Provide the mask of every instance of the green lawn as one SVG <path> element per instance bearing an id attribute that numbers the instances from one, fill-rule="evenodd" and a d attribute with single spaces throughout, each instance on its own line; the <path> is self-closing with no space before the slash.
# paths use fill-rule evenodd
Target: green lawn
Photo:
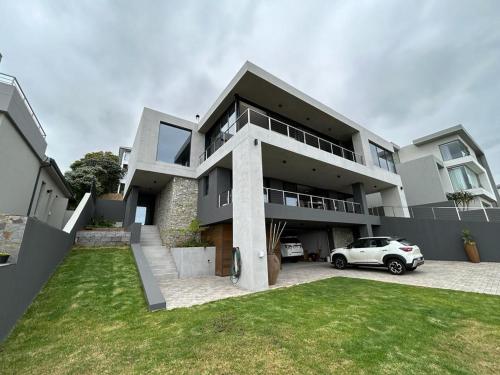
<path id="1" fill-rule="evenodd" d="M 147 311 L 134 261 L 129 249 L 77 249 L 71 253 L 38 297 L 5 344 L 0 347 L 0 374 L 76 374 L 127 373 L 189 373 L 244 374 L 267 373 L 305 374 L 314 373 L 383 374 L 424 373 L 491 374 L 500 372 L 500 297 L 415 287 L 344 278 L 334 278 L 299 286 L 216 302 L 193 308 L 151 313 Z"/>

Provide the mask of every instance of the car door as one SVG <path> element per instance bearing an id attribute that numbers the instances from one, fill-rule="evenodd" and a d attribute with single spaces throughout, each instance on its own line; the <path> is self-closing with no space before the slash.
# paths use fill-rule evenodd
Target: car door
<path id="1" fill-rule="evenodd" d="M 365 254 L 367 264 L 368 263 L 380 263 L 384 253 L 384 249 L 387 243 L 384 239 L 370 239 L 366 245 Z"/>
<path id="2" fill-rule="evenodd" d="M 352 243 L 351 248 L 349 251 L 350 257 L 351 259 L 347 260 L 351 263 L 362 263 L 366 262 L 366 245 L 368 240 L 364 239 L 358 239 Z"/>

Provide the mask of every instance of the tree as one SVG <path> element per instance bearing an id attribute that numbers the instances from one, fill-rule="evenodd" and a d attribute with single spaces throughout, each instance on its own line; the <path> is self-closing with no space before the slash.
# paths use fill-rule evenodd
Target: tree
<path id="1" fill-rule="evenodd" d="M 446 195 L 448 200 L 451 200 L 455 202 L 457 206 L 462 205 L 462 210 L 468 210 L 470 202 L 474 199 L 473 195 L 470 193 L 466 191 L 460 191 L 452 193 L 447 193 Z"/>
<path id="2" fill-rule="evenodd" d="M 124 172 L 121 167 L 118 156 L 110 152 L 96 152 L 88 153 L 82 158 L 74 162 L 70 166 L 70 170 L 65 173 L 66 180 L 74 193 L 76 201 L 79 202 L 85 193 L 90 191 L 92 184 L 95 184 L 96 195 L 99 195 L 116 191 L 119 181 L 123 176 Z"/>

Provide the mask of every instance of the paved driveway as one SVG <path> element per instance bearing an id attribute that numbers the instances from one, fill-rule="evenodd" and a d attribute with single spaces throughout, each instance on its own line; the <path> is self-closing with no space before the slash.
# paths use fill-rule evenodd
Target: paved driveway
<path id="1" fill-rule="evenodd" d="M 414 271 L 401 276 L 390 275 L 385 269 L 377 268 L 350 268 L 343 270 L 333 269 L 330 264 L 321 262 L 313 263 L 314 262 L 285 263 L 278 279 L 278 283 L 273 288 L 285 287 L 327 278 L 340 276 L 420 286 L 490 294 L 500 295 L 500 263 L 485 263 L 475 264 L 463 262 L 439 261 L 428 261 Z M 251 293 L 232 285 L 228 277 L 212 277 L 173 280 L 160 284 L 167 303 L 167 309 L 190 306 L 226 298 L 244 295 Z"/>
<path id="2" fill-rule="evenodd" d="M 284 264 L 279 279 L 279 286 L 290 285 L 302 283 L 334 276 L 342 276 L 403 284 L 481 293 L 500 295 L 500 263 L 483 263 L 475 264 L 466 262 L 444 261 L 427 261 L 424 265 L 412 272 L 408 272 L 400 276 L 391 275 L 388 271 L 382 268 L 348 268 L 344 270 L 333 269 L 328 263 L 306 263 Z"/>

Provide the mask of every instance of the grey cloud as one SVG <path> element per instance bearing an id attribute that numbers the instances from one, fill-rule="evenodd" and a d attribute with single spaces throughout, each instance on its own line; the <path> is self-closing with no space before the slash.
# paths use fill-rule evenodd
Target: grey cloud
<path id="1" fill-rule="evenodd" d="M 500 92 L 500 4 L 496 1 L 355 1 L 151 1 L 69 2 L 65 1 L 39 2 L 7 0 L 0 5 L 0 12 L 7 15 L 0 25 L 0 47 L 4 57 L 0 70 L 18 77 L 48 133 L 49 153 L 57 159 L 63 169 L 86 152 L 101 149 L 117 151 L 119 145 L 131 145 L 143 106 L 147 106 L 192 120 L 197 112 L 202 115 L 244 62 L 250 60 L 347 116 L 400 145 L 424 134 L 461 123 L 466 126 L 486 152 L 496 178 L 500 182 L 500 149 L 497 135 L 500 129 L 500 110 L 497 103 Z"/>

